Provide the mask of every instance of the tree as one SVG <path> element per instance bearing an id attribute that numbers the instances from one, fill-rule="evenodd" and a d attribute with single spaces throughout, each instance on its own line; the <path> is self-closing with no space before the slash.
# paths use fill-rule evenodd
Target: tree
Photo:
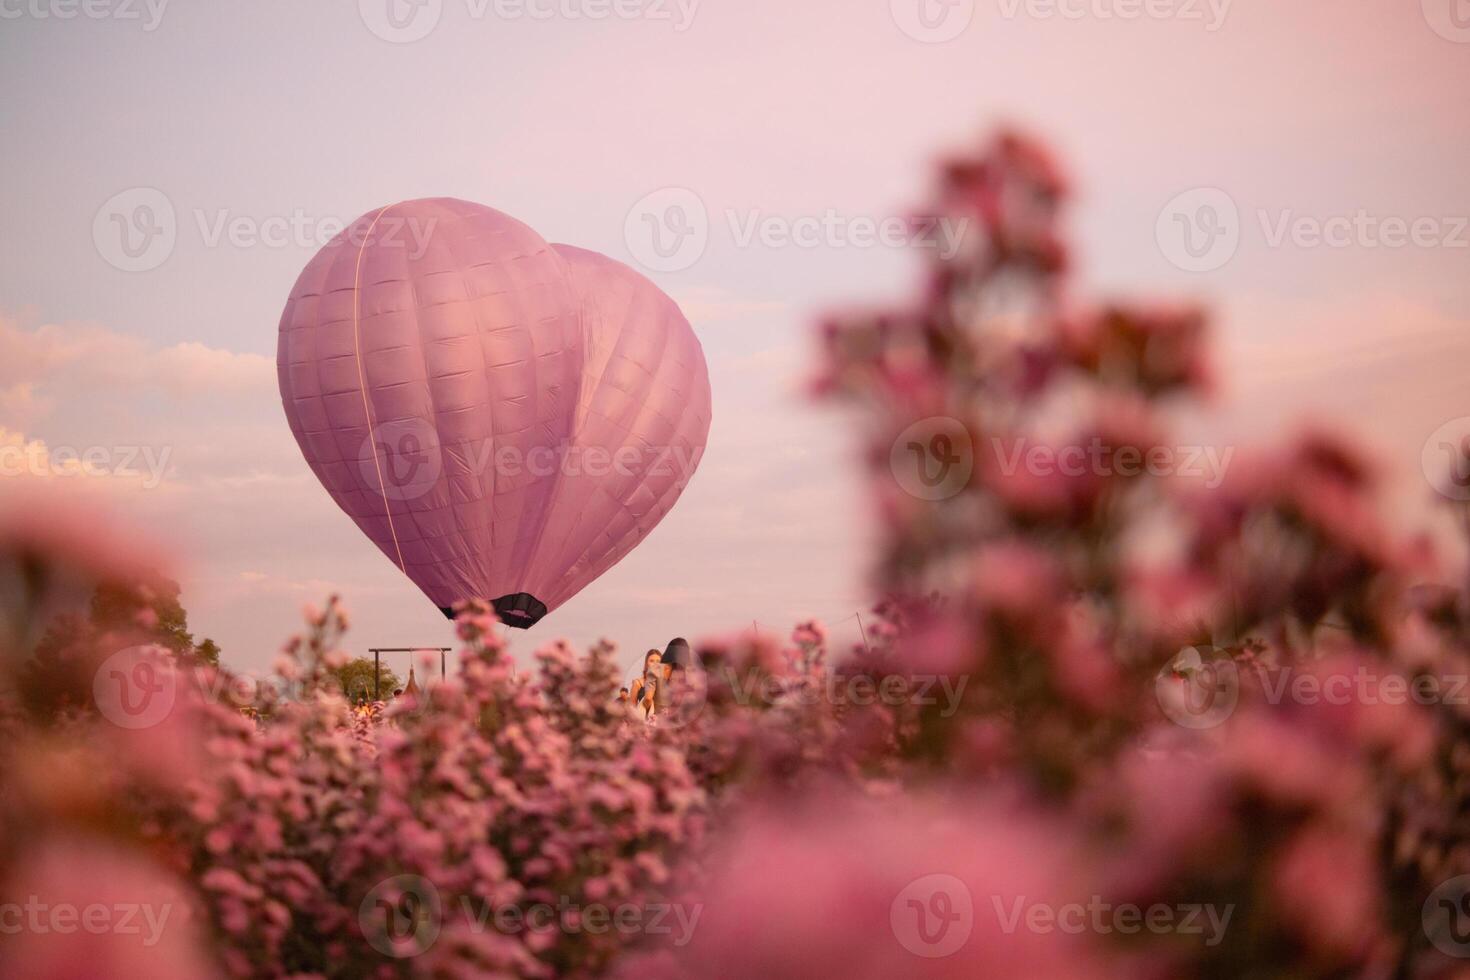
<path id="1" fill-rule="evenodd" d="M 345 694 L 352 703 L 374 700 L 374 661 L 364 657 L 358 657 L 341 667 L 331 671 L 331 675 L 340 683 Z M 378 692 L 380 697 L 385 698 L 390 697 L 394 691 L 404 686 L 395 673 L 388 667 L 380 664 L 378 668 Z"/>
<path id="2" fill-rule="evenodd" d="M 160 577 L 149 582 L 137 584 L 100 584 L 91 599 L 90 618 L 93 625 L 104 630 L 144 626 L 154 641 L 178 653 L 194 651 L 193 638 L 187 627 L 187 615 L 180 601 L 180 587 L 175 581 Z M 148 612 L 154 622 L 147 626 Z"/>
<path id="3" fill-rule="evenodd" d="M 92 595 L 86 616 L 70 613 L 58 616 L 38 643 L 34 653 L 41 663 L 53 661 L 62 650 L 70 646 L 91 647 L 101 634 L 129 637 L 131 642 L 158 644 L 183 657 L 191 656 L 204 663 L 218 667 L 221 650 L 209 637 L 197 644 L 188 628 L 187 614 L 180 600 L 180 586 L 172 580 L 160 576 L 136 583 L 100 583 Z"/>
<path id="4" fill-rule="evenodd" d="M 220 647 L 208 637 L 197 645 L 188 627 L 187 614 L 180 600 L 180 586 L 173 580 L 160 576 L 139 584 L 100 584 L 92 598 L 90 609 L 90 621 L 97 629 L 108 631 L 142 629 L 148 640 L 166 647 L 181 656 L 190 655 L 209 665 L 219 666 Z"/>
<path id="5" fill-rule="evenodd" d="M 206 638 L 195 648 L 194 653 L 198 659 L 212 666 L 219 667 L 220 648 L 212 639 Z"/>

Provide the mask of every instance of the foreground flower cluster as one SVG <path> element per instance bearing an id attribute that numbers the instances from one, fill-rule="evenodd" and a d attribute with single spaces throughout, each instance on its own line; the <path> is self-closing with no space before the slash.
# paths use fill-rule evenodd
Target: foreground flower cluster
<path id="1" fill-rule="evenodd" d="M 1427 544 L 1394 540 L 1375 515 L 1376 471 L 1348 440 L 1320 431 L 1233 461 L 1217 482 L 1126 461 L 1175 460 L 1168 421 L 1209 386 L 1202 312 L 1130 303 L 1082 304 L 1066 290 L 1067 253 L 1058 224 L 1067 186 L 1056 165 L 1036 143 L 1006 135 L 942 168 L 932 212 L 970 230 L 956 253 L 931 256 L 921 294 L 907 306 L 837 315 L 824 327 L 819 396 L 851 406 L 867 438 L 870 488 L 883 523 L 874 569 L 879 621 L 860 650 L 831 650 L 820 623 L 800 624 L 785 645 L 754 635 L 706 639 L 652 726 L 621 707 L 614 650 L 544 647 L 517 670 L 491 613 L 472 605 L 457 620 L 463 647 L 451 679 L 385 705 L 352 706 L 329 681 L 343 665 L 344 610 L 333 600 L 282 653 L 269 698 L 187 650 L 159 648 L 146 585 L 159 561 L 138 544 L 38 500 L 10 507 L 0 526 L 0 961 L 13 976 L 630 977 L 1432 977 L 1452 975 L 1470 947 L 1469 601 L 1441 585 Z M 47 625 L 101 588 L 139 594 L 134 619 L 58 641 Z M 990 452 L 999 445 L 1043 447 L 1037 456 Z"/>

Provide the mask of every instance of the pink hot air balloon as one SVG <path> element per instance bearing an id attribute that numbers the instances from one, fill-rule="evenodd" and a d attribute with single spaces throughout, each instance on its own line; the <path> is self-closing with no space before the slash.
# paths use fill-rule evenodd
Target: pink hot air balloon
<path id="1" fill-rule="evenodd" d="M 447 614 L 462 599 L 487 598 L 509 625 L 527 627 L 570 598 L 634 548 L 672 507 L 702 456 L 710 420 L 710 389 L 701 346 L 676 304 L 638 272 L 594 252 L 547 243 L 526 225 L 486 206 L 444 198 L 403 202 L 365 214 L 325 246 L 304 268 L 285 306 L 279 332 L 278 375 L 287 420 L 309 465 L 342 510 Z"/>

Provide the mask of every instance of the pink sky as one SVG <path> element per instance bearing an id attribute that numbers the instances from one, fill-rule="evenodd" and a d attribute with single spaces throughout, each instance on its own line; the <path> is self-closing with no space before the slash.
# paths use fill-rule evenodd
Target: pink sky
<path id="1" fill-rule="evenodd" d="M 0 25 L 7 232 L 0 241 L 0 445 L 107 450 L 92 474 L 49 478 L 106 492 L 119 515 L 154 530 L 179 550 L 191 623 L 239 667 L 264 667 L 304 603 L 338 589 L 355 614 L 354 646 L 450 643 L 445 621 L 335 508 L 301 461 L 281 414 L 272 367 L 280 306 L 324 229 L 394 199 L 446 194 L 489 204 L 531 223 L 545 238 L 590 247 L 635 264 L 648 254 L 624 229 L 647 196 L 673 187 L 691 193 L 708 219 L 707 242 L 692 263 L 645 271 L 683 305 L 705 348 L 714 394 L 714 421 L 703 465 L 679 505 L 641 548 L 519 643 L 611 636 L 629 657 L 672 636 L 759 623 L 784 629 L 804 614 L 836 620 L 863 608 L 863 505 L 851 478 L 844 420 L 800 400 L 811 315 L 832 303 L 897 296 L 910 285 L 915 261 L 901 249 L 854 242 L 857 226 L 902 214 L 923 195 L 930 160 L 1000 121 L 1017 121 L 1055 142 L 1077 180 L 1073 219 L 1083 283 L 1092 292 L 1204 299 L 1214 308 L 1226 376 L 1220 415 L 1197 429 L 1232 443 L 1276 438 L 1299 412 L 1337 420 L 1370 438 L 1392 473 L 1396 516 L 1422 520 L 1434 501 L 1419 462 L 1428 435 L 1470 411 L 1459 375 L 1469 360 L 1470 232 L 1455 224 L 1470 213 L 1470 135 L 1463 104 L 1470 82 L 1470 17 L 1462 0 L 1373 4 L 1199 0 L 927 1 L 943 42 L 924 42 L 915 0 L 624 2 L 637 16 L 595 18 L 599 0 L 429 3 L 433 30 L 409 44 L 379 38 L 389 0 L 133 6 L 142 16 L 57 19 L 43 0 Z M 1168 234 L 1171 202 L 1218 201 L 1233 206 L 1234 252 L 1206 254 L 1195 272 Z M 130 259 L 107 241 L 110 209 L 135 206 L 143 187 L 174 212 L 167 255 Z M 746 229 L 835 226 L 809 245 L 745 236 Z M 1423 223 L 1424 244 L 1385 245 L 1384 220 Z M 5 482 L 46 478 L 8 468 Z M 1346 228 L 1339 245 L 1312 235 Z"/>

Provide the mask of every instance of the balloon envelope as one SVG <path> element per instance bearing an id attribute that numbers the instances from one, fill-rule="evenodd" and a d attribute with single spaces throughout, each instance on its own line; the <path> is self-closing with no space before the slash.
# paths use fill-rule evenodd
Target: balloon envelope
<path id="1" fill-rule="evenodd" d="M 299 276 L 281 316 L 277 374 L 288 422 L 310 467 L 340 507 L 446 613 L 462 599 L 489 599 L 507 623 L 527 627 L 574 595 L 634 548 L 674 505 L 702 456 L 710 420 L 710 389 L 702 349 L 677 305 L 642 275 L 598 253 L 547 243 L 529 227 L 494 209 L 454 199 L 425 199 L 396 204 L 365 214 L 324 247 Z"/>

